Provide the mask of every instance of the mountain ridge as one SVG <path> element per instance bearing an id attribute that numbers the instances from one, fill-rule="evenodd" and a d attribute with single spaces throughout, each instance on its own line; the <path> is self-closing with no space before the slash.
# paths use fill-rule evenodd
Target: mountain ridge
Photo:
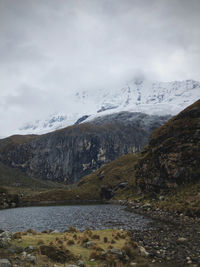
<path id="1" fill-rule="evenodd" d="M 168 191 L 179 186 L 181 184 L 193 183 L 199 180 L 200 170 L 200 155 L 199 151 L 200 145 L 200 99 L 185 109 L 176 116 L 172 118 L 162 126 L 153 132 L 148 145 L 145 148 L 142 153 L 142 157 L 138 162 L 138 167 L 136 175 L 137 179 L 136 179 L 138 186 L 142 192 L 157 192 Z"/>
<path id="2" fill-rule="evenodd" d="M 23 134 L 41 134 L 63 128 L 67 126 L 75 124 L 80 118 L 85 118 L 79 123 L 91 121 L 97 117 L 125 111 L 134 112 L 140 112 L 152 115 L 175 115 L 198 99 L 200 98 L 200 83 L 196 81 L 192 80 L 168 82 L 162 82 L 142 80 L 132 80 L 121 87 L 111 90 L 107 89 L 89 90 L 85 90 L 83 89 L 78 92 L 69 95 L 69 100 L 71 104 L 69 110 L 68 109 L 64 112 L 56 112 L 48 116 L 43 120 L 38 119 L 38 120 L 32 123 L 28 123 L 16 131 L 16 133 Z"/>
<path id="3" fill-rule="evenodd" d="M 77 181 L 82 177 L 92 172 L 104 164 L 109 162 L 124 154 L 139 152 L 147 143 L 149 136 L 153 130 L 161 125 L 170 118 L 167 116 L 153 116 L 141 113 L 122 112 L 101 117 L 89 122 L 66 127 L 53 132 L 41 135 L 15 136 L 0 140 L 0 161 L 7 165 L 24 170 L 30 176 L 46 180 L 50 180 L 62 182 L 73 183 Z"/>

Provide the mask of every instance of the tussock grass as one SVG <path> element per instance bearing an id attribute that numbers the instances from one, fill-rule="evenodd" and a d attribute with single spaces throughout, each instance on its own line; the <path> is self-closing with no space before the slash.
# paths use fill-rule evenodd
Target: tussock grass
<path id="1" fill-rule="evenodd" d="M 87 230 L 83 232 L 78 232 L 75 234 L 72 232 L 59 233 L 55 234 L 43 233 L 37 233 L 33 235 L 31 233 L 35 230 L 30 230 L 21 236 L 22 239 L 19 246 L 25 247 L 30 246 L 34 246 L 37 254 L 38 262 L 38 266 L 48 263 L 52 266 L 55 262 L 50 258 L 40 253 L 40 245 L 47 249 L 49 247 L 50 251 L 52 247 L 52 251 L 58 249 L 58 255 L 65 251 L 70 255 L 78 259 L 82 259 L 86 264 L 86 266 L 101 266 L 101 264 L 110 263 L 112 257 L 117 263 L 117 260 L 110 254 L 107 259 L 103 256 L 102 252 L 106 252 L 113 247 L 121 250 L 126 248 L 129 254 L 133 255 L 137 255 L 139 261 L 143 260 L 139 255 L 136 248 L 132 248 L 135 252 L 131 251 L 131 248 L 127 247 L 132 245 L 131 239 L 126 231 L 117 230 L 110 229 L 102 230 L 95 231 Z M 90 248 L 87 248 L 82 245 L 85 242 L 92 241 L 93 236 L 100 237 L 95 240 L 95 245 Z M 110 245 L 113 239 L 113 236 L 120 236 L 123 235 L 127 237 L 127 239 L 119 238 L 112 246 Z M 18 240 L 16 239 L 11 242 L 16 245 L 19 245 Z M 77 261 L 69 260 L 68 264 L 75 264 Z M 56 261 L 57 266 L 64 266 L 57 262 Z M 118 265 L 121 266 L 129 266 L 125 264 L 126 265 Z M 76 234 L 76 239 L 73 238 Z M 90 262 L 92 258 L 94 261 Z M 104 242 L 106 238 L 107 242 Z"/>
<path id="2" fill-rule="evenodd" d="M 129 266 L 128 263 L 120 263 L 119 259 L 112 255 L 104 254 L 112 248 L 115 248 L 126 251 L 130 256 L 130 260 L 134 255 L 134 260 L 137 258 L 138 263 L 143 262 L 144 259 L 139 255 L 138 250 L 136 246 L 132 246 L 132 242 L 130 236 L 126 231 L 109 229 L 95 231 L 87 230 L 83 232 L 79 231 L 75 234 L 72 232 L 59 233 L 55 234 L 46 233 L 42 233 L 30 234 L 36 232 L 30 229 L 24 234 L 20 235 L 21 239 L 20 246 L 24 247 L 31 246 L 35 247 L 35 251 L 38 261 L 38 266 L 42 266 L 47 263 L 51 266 L 56 263 L 57 266 L 64 266 L 58 261 L 53 260 L 53 255 L 49 257 L 40 253 L 41 249 L 44 250 L 54 251 L 58 250 L 56 257 L 63 256 L 66 252 L 70 259 L 66 264 L 76 264 L 76 260 L 71 259 L 79 259 L 83 260 L 86 264 L 86 266 L 104 266 L 104 264 L 111 264 L 112 258 L 118 265 L 115 266 Z M 83 244 L 85 242 L 92 241 L 93 236 L 100 237 L 95 240 L 95 245 L 87 249 Z M 120 238 L 112 245 L 113 236 L 120 236 L 122 235 L 126 236 L 126 239 Z M 19 245 L 18 241 L 19 240 L 15 239 L 11 242 L 15 245 Z M 76 240 L 73 236 L 76 235 Z M 107 242 L 104 242 L 106 238 Z M 92 258 L 95 261 L 91 261 Z"/>

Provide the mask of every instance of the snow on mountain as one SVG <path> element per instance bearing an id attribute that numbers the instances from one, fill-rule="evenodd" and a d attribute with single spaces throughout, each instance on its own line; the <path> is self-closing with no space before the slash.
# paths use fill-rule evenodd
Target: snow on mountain
<path id="1" fill-rule="evenodd" d="M 148 114 L 161 115 L 169 114 L 174 115 L 176 114 L 200 98 L 200 82 L 189 80 L 183 81 L 165 82 L 134 80 L 125 85 L 124 87 L 113 90 L 106 89 L 92 90 L 80 90 L 68 98 L 70 105 L 73 109 L 68 109 L 63 113 L 55 113 L 50 115 L 44 120 L 38 120 L 33 123 L 28 123 L 19 129 L 19 134 L 42 134 L 74 124 L 92 120 L 97 117 L 122 111 L 143 112 Z"/>

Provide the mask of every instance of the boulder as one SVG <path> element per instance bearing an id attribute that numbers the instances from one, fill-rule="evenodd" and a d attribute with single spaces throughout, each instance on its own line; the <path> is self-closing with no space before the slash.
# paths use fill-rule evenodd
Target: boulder
<path id="1" fill-rule="evenodd" d="M 28 254 L 25 259 L 27 261 L 33 264 L 37 264 L 37 260 L 36 256 L 29 254 Z"/>
<path id="2" fill-rule="evenodd" d="M 84 242 L 83 247 L 88 248 L 90 248 L 94 246 L 95 244 L 96 246 L 96 243 L 92 241 L 89 241 L 85 243 Z"/>
<path id="3" fill-rule="evenodd" d="M 8 239 L 4 238 L 3 238 L 1 239 L 0 240 L 0 248 L 8 249 L 7 248 L 9 247 L 9 243 Z"/>
<path id="4" fill-rule="evenodd" d="M 149 254 L 144 247 L 140 246 L 139 245 L 139 249 L 141 256 L 146 257 L 150 256 L 149 255 Z"/>
<path id="5" fill-rule="evenodd" d="M 32 246 L 29 246 L 25 248 L 25 252 L 30 253 L 31 253 L 36 249 Z"/>
<path id="6" fill-rule="evenodd" d="M 52 234 L 56 234 L 61 233 L 59 231 L 55 229 L 55 230 L 50 233 Z"/>
<path id="7" fill-rule="evenodd" d="M 8 259 L 0 259 L 0 267 L 11 267 L 12 265 Z"/>
<path id="8" fill-rule="evenodd" d="M 0 235 L 0 239 L 3 238 L 7 238 L 5 239 L 12 238 L 12 234 L 10 232 L 6 231 L 2 232 Z"/>
<path id="9" fill-rule="evenodd" d="M 111 254 L 115 256 L 116 257 L 121 260 L 125 260 L 126 258 L 126 254 L 124 254 L 121 250 L 114 248 L 113 248 L 109 250 L 107 254 Z"/>
<path id="10" fill-rule="evenodd" d="M 84 262 L 85 261 L 79 260 L 77 262 L 77 266 L 81 267 L 85 267 L 86 266 Z"/>
<path id="11" fill-rule="evenodd" d="M 179 242 L 177 243 L 185 243 L 189 240 L 187 238 L 181 237 L 180 238 L 179 237 L 177 241 Z"/>
<path id="12" fill-rule="evenodd" d="M 12 245 L 7 249 L 8 253 L 12 254 L 16 254 L 14 253 L 19 254 L 23 252 L 23 248 L 19 246 L 13 245 Z"/>
<path id="13" fill-rule="evenodd" d="M 123 254 L 121 250 L 114 248 L 113 248 L 108 251 L 110 254 L 114 254 L 120 256 L 124 255 Z"/>

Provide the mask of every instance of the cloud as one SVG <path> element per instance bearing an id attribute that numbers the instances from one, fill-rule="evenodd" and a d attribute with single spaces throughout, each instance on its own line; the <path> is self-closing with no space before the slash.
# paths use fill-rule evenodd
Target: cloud
<path id="1" fill-rule="evenodd" d="M 19 123 L 25 119 L 29 121 L 34 117 L 46 115 L 53 110 L 64 109 L 65 105 L 64 101 L 71 92 L 82 88 L 95 89 L 104 87 L 113 89 L 136 77 L 165 81 L 191 79 L 200 80 L 200 71 L 199 67 L 200 55 L 200 32 L 199 27 L 200 21 L 199 16 L 200 0 L 140 0 L 70 0 L 66 1 L 62 0 L 57 1 L 53 0 L 0 0 L 0 88 L 1 110 L 0 127 L 11 129 L 5 119 L 9 120 L 9 125 L 13 125 L 12 119 Z M 16 122 L 13 128 L 18 127 Z"/>

